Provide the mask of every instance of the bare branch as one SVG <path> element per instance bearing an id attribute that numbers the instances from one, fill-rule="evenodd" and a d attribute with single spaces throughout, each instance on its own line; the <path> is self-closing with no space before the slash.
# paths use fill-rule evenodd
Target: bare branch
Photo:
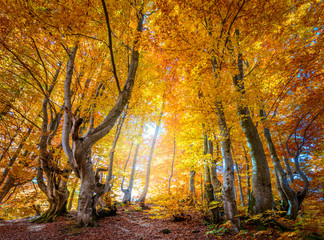
<path id="1" fill-rule="evenodd" d="M 34 39 L 35 38 L 31 38 L 33 42 L 35 48 L 38 56 L 42 63 L 42 67 L 43 66 L 46 78 L 47 81 L 48 77 L 47 69 L 44 62 L 42 57 L 41 56 L 37 46 Z"/>
<path id="2" fill-rule="evenodd" d="M 111 57 L 111 61 L 113 69 L 113 73 L 115 78 L 116 83 L 119 93 L 121 93 L 121 90 L 117 74 L 114 57 L 112 43 L 112 33 L 110 25 L 108 12 L 106 7 L 105 0 L 102 0 L 102 3 L 105 15 L 107 27 L 108 29 L 108 34 L 109 48 Z"/>

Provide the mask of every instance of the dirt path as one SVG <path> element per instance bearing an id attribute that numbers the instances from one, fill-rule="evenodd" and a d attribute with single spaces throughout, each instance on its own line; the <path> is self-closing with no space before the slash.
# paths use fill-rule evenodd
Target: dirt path
<path id="1" fill-rule="evenodd" d="M 206 239 L 216 239 L 212 236 L 206 236 L 206 233 L 209 229 L 198 220 L 193 219 L 181 222 L 175 222 L 157 219 L 150 219 L 147 213 L 141 212 L 136 212 L 122 211 L 120 210 L 116 216 L 109 217 L 99 220 L 99 226 L 92 228 L 75 228 L 75 216 L 68 216 L 59 218 L 57 222 L 44 224 L 33 224 L 27 219 L 21 219 L 10 221 L 4 221 L 0 222 L 0 239 L 17 240 L 55 239 L 59 240 L 64 239 L 97 239 L 95 240 L 106 239 L 117 240 L 122 239 L 133 240 L 170 239 L 197 239 L 201 240 Z"/>

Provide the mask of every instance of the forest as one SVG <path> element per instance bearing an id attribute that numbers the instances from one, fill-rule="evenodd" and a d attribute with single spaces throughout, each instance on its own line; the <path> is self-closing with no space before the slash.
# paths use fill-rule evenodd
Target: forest
<path id="1" fill-rule="evenodd" d="M 56 235 L 45 235 L 44 228 L 34 233 L 39 235 L 18 234 L 18 219 L 25 219 L 25 225 L 50 228 L 57 226 L 70 232 L 64 239 L 321 239 L 324 233 L 324 37 L 324 0 L 218 0 L 212 1 L 198 0 L 0 0 L 0 239 L 63 239 Z M 148 232 L 160 228 L 157 236 Z"/>

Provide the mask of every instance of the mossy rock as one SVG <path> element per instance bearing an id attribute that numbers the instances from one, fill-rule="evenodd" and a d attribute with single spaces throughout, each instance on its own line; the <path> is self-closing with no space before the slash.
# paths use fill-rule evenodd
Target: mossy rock
<path id="1" fill-rule="evenodd" d="M 97 212 L 97 215 L 98 219 L 105 218 L 103 217 L 113 216 L 117 215 L 117 207 L 113 205 L 114 206 L 112 206 L 108 209 L 104 209 Z"/>

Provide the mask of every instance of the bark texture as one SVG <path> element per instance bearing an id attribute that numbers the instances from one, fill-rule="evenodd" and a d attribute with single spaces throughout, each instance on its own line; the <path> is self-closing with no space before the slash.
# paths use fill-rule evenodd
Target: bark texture
<path id="1" fill-rule="evenodd" d="M 67 211 L 71 211 L 74 197 L 75 193 L 75 188 L 73 188 L 72 191 L 68 205 L 67 210 Z"/>
<path id="2" fill-rule="evenodd" d="M 189 193 L 191 196 L 195 196 L 196 193 L 195 188 L 195 178 L 196 172 L 194 170 L 190 170 L 190 174 L 189 185 Z"/>
<path id="3" fill-rule="evenodd" d="M 214 197 L 215 201 L 220 202 L 222 202 L 221 192 L 222 186 L 220 181 L 217 176 L 217 171 L 216 166 L 217 162 L 221 160 L 221 157 L 219 151 L 218 143 L 217 142 L 216 149 L 216 159 L 213 158 L 210 168 L 211 182 L 213 187 Z M 212 148 L 213 150 L 212 144 L 212 140 L 209 140 L 209 152 L 213 157 L 213 153 Z"/>
<path id="4" fill-rule="evenodd" d="M 237 217 L 238 213 L 235 199 L 234 186 L 234 172 L 233 161 L 231 153 L 231 144 L 229 131 L 227 127 L 224 113 L 223 108 L 221 102 L 216 102 L 215 106 L 218 119 L 218 124 L 221 136 L 221 150 L 223 158 L 223 189 L 222 193 L 223 193 L 224 206 L 225 218 L 231 221 L 232 227 L 234 232 L 238 233 L 240 230 L 240 220 L 238 216 Z"/>
<path id="5" fill-rule="evenodd" d="M 211 172 L 212 170 L 210 166 L 210 161 L 211 159 L 205 159 L 205 163 L 204 167 L 205 173 L 205 180 L 204 184 L 205 190 L 205 200 L 206 198 L 208 208 L 210 212 L 211 218 L 211 222 L 215 224 L 220 222 L 220 210 L 215 201 L 215 195 L 213 186 L 212 181 L 212 177 L 215 177 L 214 176 Z M 203 134 L 203 155 L 210 154 L 210 155 L 212 159 L 213 154 L 213 145 L 211 140 L 208 140 L 208 138 L 207 134 Z"/>
<path id="6" fill-rule="evenodd" d="M 221 139 L 221 149 L 223 160 L 223 187 L 222 191 L 224 211 L 225 215 L 225 219 L 231 221 L 233 231 L 237 233 L 240 231 L 240 220 L 238 216 L 237 205 L 236 206 L 234 187 L 234 174 L 233 161 L 231 153 L 231 147 L 230 134 L 226 124 L 226 121 L 223 107 L 221 101 L 216 99 L 215 102 L 215 107 L 218 120 L 218 126 L 220 131 Z M 212 58 L 211 62 L 214 76 L 216 81 L 218 77 L 217 72 L 217 63 L 215 58 Z"/>
<path id="7" fill-rule="evenodd" d="M 244 201 L 244 196 L 242 184 L 242 179 L 240 178 L 242 178 L 240 174 L 240 168 L 239 164 L 235 161 L 234 160 L 237 175 L 238 185 L 239 185 L 240 199 L 241 205 L 244 206 L 245 200 Z"/>
<path id="8" fill-rule="evenodd" d="M 266 120 L 265 112 L 262 109 L 260 112 L 264 126 L 264 134 L 274 166 L 275 170 L 277 187 L 282 203 L 283 210 L 287 210 L 287 216 L 292 219 L 296 219 L 299 210 L 302 202 L 303 201 L 299 202 L 298 196 L 295 192 L 290 186 L 287 179 L 287 175 L 284 170 L 281 164 L 279 159 L 274 145 L 271 136 L 270 129 L 265 126 Z M 288 209 L 286 208 L 288 204 Z"/>
<path id="9" fill-rule="evenodd" d="M 287 200 L 288 202 L 288 209 L 287 214 L 289 218 L 296 219 L 299 207 L 298 204 L 297 196 L 294 191 L 289 185 L 287 179 L 286 174 L 283 169 L 281 165 L 271 138 L 270 131 L 269 129 L 265 128 L 264 129 L 264 133 L 268 146 L 274 166 L 275 170 L 277 185 L 278 192 L 282 201 L 283 206 L 287 205 Z"/>
<path id="10" fill-rule="evenodd" d="M 237 102 L 237 109 L 240 120 L 240 124 L 247 141 L 250 150 L 250 154 L 252 162 L 252 182 L 253 196 L 255 200 L 255 203 L 253 207 L 253 212 L 257 214 L 273 208 L 273 199 L 271 185 L 270 173 L 266 157 L 264 150 L 258 131 L 251 118 L 249 109 L 240 102 Z M 243 57 L 240 52 L 237 59 L 237 66 L 240 73 L 233 77 L 233 81 L 236 91 L 241 94 L 241 99 L 244 99 L 245 91 L 244 85 L 243 64 Z M 236 31 L 238 36 L 238 29 L 237 31 Z"/>
<path id="11" fill-rule="evenodd" d="M 244 157 L 246 165 L 246 175 L 247 191 L 247 206 L 250 206 L 251 196 L 252 195 L 251 190 L 251 183 L 250 170 L 250 166 L 247 154 L 247 152 L 244 146 L 243 145 Z"/>
<path id="12" fill-rule="evenodd" d="M 205 159 L 204 169 L 205 171 L 205 179 L 204 183 L 205 191 L 205 199 L 206 199 L 208 204 L 209 204 L 214 200 L 214 196 L 213 189 L 211 181 L 209 164 L 208 161 L 210 159 Z M 207 155 L 208 153 L 208 138 L 207 134 L 203 134 L 203 155 Z"/>

